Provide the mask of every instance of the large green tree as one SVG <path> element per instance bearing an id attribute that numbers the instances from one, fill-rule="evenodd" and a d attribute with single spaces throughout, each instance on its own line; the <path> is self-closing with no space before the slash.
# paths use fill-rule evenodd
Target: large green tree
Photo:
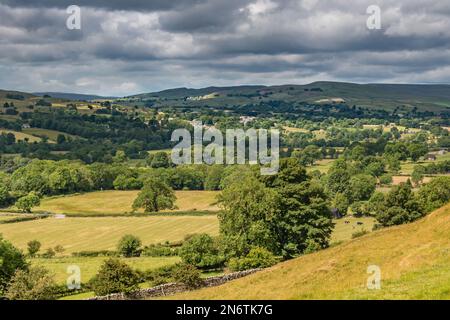
<path id="1" fill-rule="evenodd" d="M 384 226 L 389 226 L 402 224 L 414 221 L 423 216 L 423 209 L 413 192 L 411 182 L 410 184 L 409 179 L 407 183 L 402 183 L 398 186 L 394 186 L 391 190 L 385 197 L 383 205 L 379 207 L 379 212 L 377 212 L 376 218 L 379 223 Z"/>
<path id="2" fill-rule="evenodd" d="M 155 178 L 150 178 L 146 180 L 144 185 L 142 189 L 139 193 L 133 204 L 133 210 L 136 210 L 140 208 L 144 208 L 145 213 L 152 212 L 157 212 L 161 210 L 167 209 L 171 209 L 175 208 L 175 204 L 176 198 L 174 191 L 163 180 Z"/>
<path id="3" fill-rule="evenodd" d="M 419 190 L 418 195 L 418 200 L 426 212 L 430 212 L 436 209 L 441 207 L 449 202 L 450 202 L 450 177 L 437 177 L 430 182 L 426 184 Z"/>
<path id="4" fill-rule="evenodd" d="M 281 255 L 287 258 L 303 253 L 326 247 L 333 227 L 325 193 L 323 189 L 319 184 L 311 182 L 304 169 L 299 163 L 297 159 L 282 159 L 280 163 L 280 172 L 275 176 L 261 176 L 260 181 L 250 172 L 245 172 L 241 175 L 239 180 L 234 180 L 226 186 L 219 199 L 223 209 L 219 216 L 221 233 L 228 253 L 232 256 L 245 256 L 254 245 L 265 248 L 277 255 Z"/>
<path id="5" fill-rule="evenodd" d="M 28 266 L 24 255 L 21 251 L 14 247 L 10 242 L 3 239 L 0 234 L 0 293 L 3 293 L 7 286 L 9 282 L 17 270 L 27 270 Z"/>
<path id="6" fill-rule="evenodd" d="M 364 174 L 358 174 L 350 178 L 349 185 L 349 189 L 352 202 L 359 201 L 368 200 L 376 189 L 376 180 L 373 176 Z"/>

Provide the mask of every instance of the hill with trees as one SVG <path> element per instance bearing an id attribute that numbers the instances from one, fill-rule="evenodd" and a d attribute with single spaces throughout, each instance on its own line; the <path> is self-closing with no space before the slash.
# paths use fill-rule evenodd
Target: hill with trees
<path id="1" fill-rule="evenodd" d="M 239 279 L 218 287 L 205 289 L 175 296 L 176 299 L 406 299 L 450 299 L 450 261 L 449 257 L 450 243 L 450 205 L 448 205 L 413 223 L 381 230 L 358 238 L 344 244 L 284 262 L 245 278 Z M 381 273 L 381 290 L 369 290 L 366 283 L 372 277 L 369 266 L 379 266 Z"/>

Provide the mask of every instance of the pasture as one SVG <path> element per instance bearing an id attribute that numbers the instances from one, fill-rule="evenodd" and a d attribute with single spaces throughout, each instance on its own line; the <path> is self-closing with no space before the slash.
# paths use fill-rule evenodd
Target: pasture
<path id="1" fill-rule="evenodd" d="M 74 252 L 89 250 L 115 250 L 119 239 L 126 234 L 132 234 L 141 238 L 143 245 L 146 245 L 168 241 L 181 241 L 187 234 L 206 233 L 217 236 L 219 229 L 218 220 L 215 215 L 205 215 L 203 216 L 159 216 L 137 217 L 101 217 L 91 218 L 87 217 L 79 218 L 66 218 L 60 219 L 51 217 L 46 219 L 7 224 L 0 224 L 0 234 L 21 249 L 26 250 L 28 241 L 37 240 L 42 243 L 41 251 L 60 245 L 65 249 L 63 255 L 68 255 Z"/>
<path id="2" fill-rule="evenodd" d="M 43 199 L 40 206 L 35 209 L 37 211 L 46 211 L 54 213 L 61 213 L 83 215 L 94 215 L 123 214 L 132 212 L 132 205 L 137 196 L 140 191 L 113 191 L 102 191 L 66 196 Z M 218 211 L 219 208 L 216 206 L 218 192 L 214 191 L 175 191 L 177 199 L 176 204 L 178 208 L 171 211 Z M 137 212 L 143 213 L 143 209 Z"/>
<path id="3" fill-rule="evenodd" d="M 73 138 L 77 137 L 66 133 L 54 130 L 45 129 L 37 128 L 24 128 L 22 131 L 27 134 L 32 135 L 37 137 L 41 137 L 45 136 L 51 140 L 56 141 L 59 134 L 61 134 L 67 137 L 71 137 Z"/>
<path id="4" fill-rule="evenodd" d="M 336 159 L 323 159 L 315 162 L 315 164 L 311 166 L 307 166 L 306 169 L 309 172 L 313 171 L 318 170 L 322 173 L 327 173 L 330 168 L 335 160 Z"/>
<path id="5" fill-rule="evenodd" d="M 202 216 L 158 216 L 136 217 L 68 217 L 61 219 L 51 217 L 46 219 L 7 224 L 0 224 L 0 232 L 3 236 L 21 249 L 26 250 L 27 242 L 33 240 L 39 240 L 42 244 L 41 252 L 60 244 L 64 249 L 63 255 L 69 255 L 74 252 L 89 250 L 115 250 L 117 243 L 121 237 L 127 234 L 132 234 L 140 237 L 144 245 L 169 241 L 181 241 L 186 235 L 198 233 L 206 233 L 217 236 L 219 232 L 219 223 L 216 215 L 204 215 Z M 358 218 L 348 217 L 333 221 L 336 223 L 330 243 L 345 241 L 351 239 L 353 233 L 364 230 L 371 232 L 375 219 L 368 217 Z M 362 222 L 362 225 L 357 225 L 357 222 Z M 347 219 L 350 223 L 346 224 Z"/>
<path id="6" fill-rule="evenodd" d="M 373 217 L 363 217 L 359 218 L 348 216 L 350 217 L 346 217 L 336 220 L 332 220 L 335 224 L 335 228 L 332 234 L 330 244 L 337 243 L 348 240 L 352 239 L 352 236 L 354 233 L 364 231 L 371 232 L 374 225 L 376 221 Z M 345 223 L 347 221 L 350 223 Z"/>
<path id="7" fill-rule="evenodd" d="M 436 161 L 428 160 L 422 160 L 415 163 L 410 161 L 406 161 L 401 163 L 401 168 L 400 172 L 403 174 L 411 174 L 413 171 L 415 166 L 418 165 L 428 165 L 428 164 L 440 162 L 445 161 L 450 161 L 450 153 L 447 153 L 443 155 L 436 155 Z"/>
<path id="8" fill-rule="evenodd" d="M 10 133 L 14 134 L 16 141 L 26 141 L 30 143 L 39 142 L 43 139 L 40 138 L 24 132 L 15 131 L 6 129 L 0 129 L 0 134 L 4 133 L 6 134 Z"/>
<path id="9" fill-rule="evenodd" d="M 59 284 L 65 284 L 68 277 L 67 268 L 70 266 L 74 265 L 79 267 L 81 272 L 81 282 L 86 283 L 93 277 L 95 276 L 104 260 L 109 259 L 106 257 L 62 257 L 58 258 L 47 259 L 39 258 L 30 259 L 32 266 L 40 266 L 44 267 L 54 274 L 56 282 Z M 180 257 L 141 257 L 137 258 L 120 258 L 120 260 L 126 263 L 135 269 L 143 271 L 148 270 L 155 269 L 160 267 L 177 263 L 180 261 Z"/>

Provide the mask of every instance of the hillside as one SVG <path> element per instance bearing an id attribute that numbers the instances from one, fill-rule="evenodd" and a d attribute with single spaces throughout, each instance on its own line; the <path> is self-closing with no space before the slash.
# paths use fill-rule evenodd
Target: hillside
<path id="1" fill-rule="evenodd" d="M 231 107 L 244 106 L 249 104 L 272 103 L 276 101 L 290 104 L 304 102 L 314 104 L 338 104 L 343 102 L 350 106 L 355 105 L 363 107 L 390 110 L 400 107 L 410 109 L 416 107 L 420 111 L 450 112 L 450 85 L 372 84 L 361 84 L 337 82 L 327 82 L 323 81 L 304 85 L 254 86 L 216 87 L 211 87 L 196 89 L 183 88 L 171 89 L 158 92 L 135 95 L 126 98 L 134 101 L 139 100 L 151 100 L 157 105 L 200 106 L 226 106 Z"/>
<path id="2" fill-rule="evenodd" d="M 380 230 L 335 247 L 279 264 L 269 269 L 247 277 L 233 281 L 219 287 L 204 289 L 174 297 L 181 299 L 450 299 L 450 204 L 419 221 L 411 224 Z M 368 265 L 378 265 L 381 269 L 381 290 L 368 290 L 365 283 L 370 275 L 366 273 Z"/>
<path id="3" fill-rule="evenodd" d="M 114 99 L 117 97 L 106 97 L 95 95 L 86 94 L 74 93 L 52 92 L 36 92 L 38 93 L 33 93 L 34 95 L 42 97 L 43 96 L 49 96 L 54 98 L 70 100 L 83 101 L 101 100 L 110 99 Z"/>

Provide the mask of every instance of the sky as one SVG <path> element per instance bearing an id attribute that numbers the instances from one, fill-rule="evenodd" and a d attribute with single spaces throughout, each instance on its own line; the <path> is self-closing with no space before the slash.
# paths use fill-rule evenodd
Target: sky
<path id="1" fill-rule="evenodd" d="M 30 92 L 44 91 L 73 92 L 117 96 L 123 96 L 178 87 L 193 88 L 250 84 L 304 84 L 316 81 L 342 81 L 362 83 L 450 83 L 450 0 L 197 0 L 149 0 L 145 1 L 89 0 L 0 0 L 0 88 Z M 81 29 L 67 29 L 67 20 L 74 16 L 66 10 L 72 4 L 80 7 Z M 367 20 L 374 18 L 366 9 L 373 4 L 380 8 L 381 29 L 367 28 Z"/>

